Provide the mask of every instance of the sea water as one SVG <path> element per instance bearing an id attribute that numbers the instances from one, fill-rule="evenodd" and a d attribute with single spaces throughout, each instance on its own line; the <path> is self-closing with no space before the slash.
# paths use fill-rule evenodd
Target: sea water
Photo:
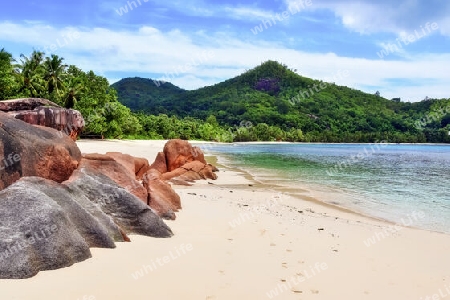
<path id="1" fill-rule="evenodd" d="M 209 153 L 216 154 L 232 167 L 237 167 L 250 172 L 263 182 L 293 187 L 303 191 L 319 200 L 350 209 L 364 214 L 398 223 L 415 213 L 423 213 L 425 217 L 415 220 L 411 226 L 429 230 L 450 233 L 450 145 L 359 144 L 273 144 L 237 143 L 235 144 L 216 144 L 200 145 Z"/>

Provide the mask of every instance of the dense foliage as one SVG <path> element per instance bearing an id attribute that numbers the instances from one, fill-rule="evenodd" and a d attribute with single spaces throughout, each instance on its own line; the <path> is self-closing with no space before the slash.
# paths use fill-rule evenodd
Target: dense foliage
<path id="1" fill-rule="evenodd" d="M 150 79 L 136 77 L 134 78 L 125 78 L 112 85 L 119 93 L 121 103 L 125 105 L 134 111 L 152 111 L 153 114 L 163 113 L 162 114 L 170 113 L 171 108 L 170 104 L 175 102 L 179 97 L 186 93 L 186 91 L 168 82 L 155 81 Z M 148 106 L 150 102 L 152 106 Z"/>
<path id="2" fill-rule="evenodd" d="M 62 106 L 79 110 L 84 116 L 86 124 L 85 134 L 101 135 L 112 138 L 124 137 L 130 134 L 134 134 L 142 129 L 136 117 L 131 113 L 130 109 L 121 104 L 118 99 L 116 90 L 110 87 L 107 79 L 94 74 L 92 71 L 84 72 L 75 66 L 64 64 L 64 59 L 52 54 L 49 58 L 43 52 L 35 51 L 29 56 L 21 55 L 19 60 L 15 60 L 11 54 L 2 49 L 0 53 L 0 99 L 6 99 L 30 97 L 37 98 L 46 98 Z"/>
<path id="3" fill-rule="evenodd" d="M 373 95 L 332 83 L 318 81 L 300 76 L 283 65 L 273 61 L 268 61 L 242 75 L 218 84 L 193 91 L 183 91 L 169 83 L 164 84 L 141 78 L 127 78 L 112 85 L 118 90 L 119 101 L 134 110 L 156 115 L 163 113 L 181 118 L 189 117 L 204 120 L 211 116 L 215 117 L 220 126 L 232 134 L 234 140 L 285 140 L 323 142 L 373 142 L 383 140 L 394 142 L 450 142 L 450 99 L 429 99 L 416 103 L 394 101 L 383 98 L 377 93 Z M 241 123 L 252 124 L 243 127 Z"/>
<path id="4" fill-rule="evenodd" d="M 186 91 L 169 83 L 140 78 L 126 78 L 110 86 L 106 78 L 96 75 L 91 71 L 85 72 L 74 66 L 64 64 L 64 59 L 54 55 L 46 56 L 41 52 L 35 51 L 28 57 L 22 54 L 17 61 L 3 48 L 0 52 L 0 99 L 35 97 L 46 98 L 62 106 L 79 110 L 85 118 L 87 124 L 85 134 L 101 135 L 108 138 L 181 138 L 229 142 L 234 141 L 274 141 L 337 142 L 372 142 L 384 140 L 391 142 L 450 142 L 450 99 L 429 99 L 416 103 L 393 101 L 382 98 L 379 93 L 373 95 L 331 83 L 314 80 L 300 76 L 283 65 L 271 60 L 239 76 L 218 84 L 193 91 Z"/>

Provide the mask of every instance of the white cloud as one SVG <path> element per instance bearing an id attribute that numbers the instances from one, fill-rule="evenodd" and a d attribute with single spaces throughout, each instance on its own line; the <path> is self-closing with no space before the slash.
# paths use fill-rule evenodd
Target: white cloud
<path id="1" fill-rule="evenodd" d="M 162 10 L 172 9 L 178 11 L 186 15 L 202 17 L 209 17 L 214 15 L 215 13 L 214 9 L 208 8 L 204 1 L 200 0 L 173 0 L 169 1 L 165 0 L 152 0 L 153 4 L 160 5 Z M 125 5 L 128 2 L 124 1 Z"/>
<path id="2" fill-rule="evenodd" d="M 249 7 L 226 7 L 222 9 L 227 13 L 229 17 L 236 19 L 243 20 L 255 20 L 257 21 L 266 20 L 271 18 L 276 14 L 269 11 L 266 11 L 255 8 Z"/>
<path id="3" fill-rule="evenodd" d="M 153 27 L 145 26 L 144 26 L 139 29 L 139 33 L 143 34 L 144 35 L 148 35 L 150 36 L 155 35 L 160 33 L 161 32 L 157 29 Z"/>
<path id="4" fill-rule="evenodd" d="M 192 89 L 216 83 L 238 75 L 248 69 L 252 68 L 269 59 L 279 61 L 298 71 L 302 75 L 323 80 L 332 77 L 340 71 L 348 70 L 349 76 L 335 80 L 336 84 L 345 85 L 359 89 L 368 86 L 377 86 L 382 95 L 388 98 L 398 97 L 416 101 L 428 96 L 441 98 L 448 97 L 448 84 L 450 77 L 447 66 L 450 62 L 450 54 L 432 54 L 410 57 L 408 61 L 373 60 L 338 56 L 333 53 L 308 53 L 286 48 L 267 42 L 248 42 L 227 36 L 222 33 L 211 34 L 207 37 L 190 36 L 177 29 L 167 32 L 151 27 L 143 27 L 134 31 L 114 31 L 103 28 L 65 28 L 59 29 L 43 24 L 17 24 L 0 22 L 0 41 L 20 43 L 31 46 L 29 50 L 23 50 L 27 55 L 33 47 L 45 47 L 69 32 L 79 32 L 79 38 L 58 49 L 56 54 L 66 58 L 66 63 L 75 64 L 85 70 L 92 70 L 107 77 L 116 72 L 128 73 L 130 77 L 139 74 L 159 74 L 161 78 L 166 73 L 178 71 L 171 82 L 185 88 Z M 386 81 L 387 78 L 399 78 L 417 82 L 415 86 L 397 86 Z M 21 53 L 13 53 L 16 57 Z M 376 91 L 364 90 L 371 93 Z M 190 65 L 194 61 L 196 65 Z"/>
<path id="5" fill-rule="evenodd" d="M 409 0 L 397 0 L 399 1 L 383 0 L 376 1 L 370 0 L 313 0 L 313 5 L 308 8 L 313 10 L 322 9 L 327 9 L 332 11 L 341 19 L 344 26 L 353 31 L 365 34 L 380 32 L 388 32 L 398 34 L 403 31 L 410 32 L 418 29 L 427 22 L 435 22 L 439 24 L 443 35 L 450 35 L 450 2 L 446 1 L 435 1 L 432 3 L 427 1 Z M 285 0 L 286 5 L 289 7 L 305 0 Z"/>

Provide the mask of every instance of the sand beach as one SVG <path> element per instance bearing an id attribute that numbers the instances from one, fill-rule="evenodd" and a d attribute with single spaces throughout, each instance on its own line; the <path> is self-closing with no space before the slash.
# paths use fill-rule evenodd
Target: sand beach
<path id="1" fill-rule="evenodd" d="M 174 232 L 173 238 L 161 239 L 132 235 L 130 243 L 118 243 L 116 249 L 91 249 L 93 258 L 64 269 L 41 272 L 33 278 L 24 280 L 0 280 L 0 299 L 90 300 L 115 299 L 202 299 L 344 299 L 348 300 L 373 299 L 450 299 L 450 235 L 414 229 L 414 220 L 426 217 L 417 212 L 394 224 L 323 204 L 312 196 L 299 197 L 280 187 L 268 186 L 254 180 L 245 173 L 245 165 L 241 171 L 219 167 L 218 180 L 197 181 L 193 186 L 173 186 L 182 199 L 182 208 L 175 221 L 165 221 Z M 76 142 L 83 153 L 118 151 L 153 161 L 159 151 L 163 148 L 165 141 L 82 141 Z"/>

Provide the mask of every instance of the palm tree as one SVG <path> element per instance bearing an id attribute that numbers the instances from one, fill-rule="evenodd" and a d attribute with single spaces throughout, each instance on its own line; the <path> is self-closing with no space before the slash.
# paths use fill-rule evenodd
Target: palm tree
<path id="1" fill-rule="evenodd" d="M 34 50 L 30 57 L 27 57 L 23 54 L 20 55 L 21 59 L 19 64 L 15 65 L 15 72 L 19 79 L 21 86 L 18 93 L 25 92 L 28 96 L 35 97 L 41 97 L 44 90 L 43 72 L 42 67 L 42 62 L 44 58 L 44 53 Z"/>
<path id="2" fill-rule="evenodd" d="M 85 86 L 83 81 L 82 78 L 73 76 L 74 75 L 69 75 L 67 82 L 66 88 L 66 92 L 64 98 L 64 104 L 65 108 L 73 108 L 82 95 L 85 90 Z"/>
<path id="3" fill-rule="evenodd" d="M 12 55 L 3 48 L 0 51 L 0 61 L 9 61 L 11 63 L 13 60 Z"/>
<path id="4" fill-rule="evenodd" d="M 44 71 L 44 79 L 47 86 L 47 90 L 50 96 L 55 90 L 57 98 L 61 98 L 61 93 L 64 89 L 63 78 L 66 74 L 67 65 L 63 64 L 63 59 L 52 53 L 51 57 L 47 57 L 43 63 Z"/>
<path id="5" fill-rule="evenodd" d="M 0 100 L 8 97 L 13 95 L 15 88 L 15 83 L 13 75 L 13 69 L 12 64 L 14 60 L 11 54 L 2 49 L 0 51 Z"/>

